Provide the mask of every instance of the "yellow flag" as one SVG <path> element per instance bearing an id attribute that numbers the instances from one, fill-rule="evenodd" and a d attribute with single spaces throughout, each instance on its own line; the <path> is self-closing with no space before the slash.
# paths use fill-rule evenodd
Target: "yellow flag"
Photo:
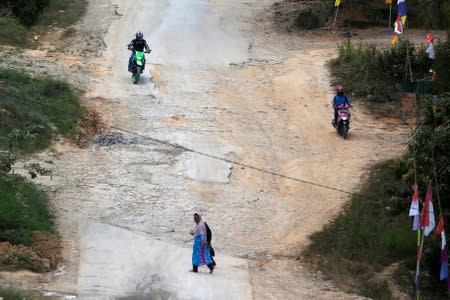
<path id="1" fill-rule="evenodd" d="M 340 0 L 336 0 L 335 3 L 335 7 L 338 7 L 340 4 Z"/>
<path id="2" fill-rule="evenodd" d="M 392 0 L 386 0 L 385 3 L 388 4 L 392 4 Z"/>
<path id="3" fill-rule="evenodd" d="M 390 45 L 395 45 L 396 44 L 398 39 L 398 35 L 392 35 L 390 43 L 392 44 Z"/>

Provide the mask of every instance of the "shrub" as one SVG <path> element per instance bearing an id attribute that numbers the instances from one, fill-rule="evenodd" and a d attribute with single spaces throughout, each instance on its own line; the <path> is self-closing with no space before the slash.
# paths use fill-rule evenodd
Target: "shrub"
<path id="1" fill-rule="evenodd" d="M 318 28 L 320 25 L 320 20 L 318 16 L 309 8 L 300 11 L 294 21 L 296 27 L 304 29 L 311 29 Z"/>
<path id="2" fill-rule="evenodd" d="M 22 47 L 26 47 L 30 46 L 30 42 L 27 38 L 27 34 L 26 30 L 23 25 L 22 25 L 14 18 L 10 18 L 6 17 L 4 18 L 0 17 L 0 44 L 7 44 L 14 45 Z"/>
<path id="3" fill-rule="evenodd" d="M 49 5 L 47 9 L 43 12 L 36 25 L 56 25 L 62 28 L 66 28 L 72 25 L 80 19 L 84 14 L 88 5 L 88 0 L 52 0 Z"/>
<path id="4" fill-rule="evenodd" d="M 312 242 L 305 254 L 310 257 L 319 256 L 319 266 L 323 273 L 334 280 L 342 287 L 348 290 L 359 294 L 377 299 L 389 299 L 389 291 L 384 280 L 378 278 L 378 273 L 399 259 L 415 255 L 416 247 L 416 235 L 411 229 L 410 220 L 404 213 L 410 203 L 405 200 L 407 196 L 404 188 L 404 184 L 397 175 L 403 173 L 396 169 L 399 164 L 391 161 L 379 165 L 373 170 L 369 181 L 361 191 L 353 196 L 351 201 L 341 214 L 321 232 L 311 235 Z"/>
<path id="5" fill-rule="evenodd" d="M 414 79 L 422 77 L 427 74 L 423 47 L 417 50 L 411 44 L 406 41 L 400 41 L 396 46 L 385 49 L 381 49 L 374 45 L 363 45 L 355 46 L 349 41 L 342 43 L 339 47 L 339 53 L 338 57 L 330 62 L 330 67 L 333 80 L 333 84 L 342 84 L 358 98 L 364 98 L 370 101 L 386 101 L 395 99 L 396 94 L 401 90 L 401 83 L 410 78 L 409 70 L 406 63 L 407 51 L 408 49 Z"/>
<path id="6" fill-rule="evenodd" d="M 450 42 L 447 41 L 442 43 L 438 43 L 436 49 L 436 60 L 433 67 L 436 69 L 437 75 L 435 86 L 435 93 L 441 93 L 450 92 L 450 74 L 448 66 L 450 66 Z"/>
<path id="7" fill-rule="evenodd" d="M 49 4 L 49 0 L 16 0 L 14 1 L 10 1 L 13 5 L 12 9 L 13 13 L 20 21 L 23 25 L 29 28 L 36 23 L 38 19 L 40 14 Z"/>
<path id="8" fill-rule="evenodd" d="M 10 174 L 12 166 L 19 156 L 42 149 L 49 144 L 56 135 L 70 136 L 75 131 L 75 127 L 84 115 L 84 109 L 81 107 L 77 93 L 71 86 L 63 82 L 46 78 L 34 78 L 16 71 L 0 70 L 0 193 L 1 197 L 0 206 L 0 241 L 8 241 L 13 244 L 20 244 L 29 245 L 33 242 L 32 231 L 55 232 L 46 194 L 24 178 L 16 175 Z M 24 165 L 31 176 L 44 175 L 50 175 L 49 171 L 42 168 L 37 164 Z"/>
<path id="9" fill-rule="evenodd" d="M 77 92 L 67 83 L 46 78 L 33 78 L 18 72 L 7 70 L 0 70 L 0 81 L 3 87 L 0 91 L 0 149 L 13 149 L 17 153 L 30 153 L 48 146 L 55 135 L 60 134 L 67 137 L 72 134 L 76 125 L 84 115 L 84 110 L 81 106 Z"/>
<path id="10" fill-rule="evenodd" d="M 0 295 L 3 299 L 8 300 L 30 300 L 34 299 L 32 294 L 29 292 L 13 286 L 2 283 L 0 283 Z"/>
<path id="11" fill-rule="evenodd" d="M 8 241 L 13 244 L 20 244 L 29 245 L 33 242 L 32 233 L 35 230 L 54 233 L 53 217 L 49 211 L 48 203 L 48 199 L 45 193 L 37 188 L 29 182 L 23 178 L 15 175 L 6 176 L 0 177 L 0 193 L 2 196 L 2 201 L 0 201 L 0 242 Z"/>
<path id="12" fill-rule="evenodd" d="M 450 192 L 450 94 L 442 94 L 435 99 L 428 97 L 419 100 L 421 119 L 409 143 L 406 156 L 382 164 L 373 171 L 367 184 L 360 192 L 352 197 L 351 201 L 341 214 L 321 232 L 311 235 L 312 242 L 306 253 L 309 256 L 319 255 L 318 262 L 323 273 L 333 279 L 343 288 L 377 299 L 389 298 L 391 296 L 382 294 L 384 283 L 377 279 L 377 273 L 396 262 L 400 262 L 400 269 L 395 272 L 402 275 L 394 277 L 403 287 L 403 291 L 411 294 L 411 283 L 414 279 L 416 251 L 416 233 L 411 230 L 411 221 L 407 214 L 412 196 L 411 188 L 415 179 L 412 160 L 416 157 L 417 177 L 420 189 L 420 198 L 424 199 L 427 184 L 431 179 L 434 188 L 433 201 L 437 217 L 441 206 L 445 224 L 449 224 Z M 443 299 L 448 292 L 445 284 L 439 281 L 440 255 L 440 240 L 432 234 L 425 239 L 425 249 L 421 267 L 421 281 L 422 295 L 428 299 Z M 439 185 L 437 190 L 434 176 L 435 171 Z M 438 189 L 440 198 L 440 205 L 438 201 Z"/>

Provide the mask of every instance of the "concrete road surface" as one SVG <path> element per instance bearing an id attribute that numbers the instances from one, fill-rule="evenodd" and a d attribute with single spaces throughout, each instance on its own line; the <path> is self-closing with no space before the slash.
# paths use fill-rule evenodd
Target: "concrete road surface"
<path id="1" fill-rule="evenodd" d="M 252 299 L 248 267 L 246 260 L 218 255 L 217 260 L 218 266 L 214 273 L 210 275 L 207 267 L 201 267 L 198 274 L 189 272 L 191 259 L 191 248 L 182 248 L 150 238 L 144 234 L 109 225 L 97 223 L 87 224 L 83 232 L 80 247 L 81 252 L 78 285 L 78 296 L 82 299 L 104 299 L 113 296 L 117 299 L 222 299 Z"/>

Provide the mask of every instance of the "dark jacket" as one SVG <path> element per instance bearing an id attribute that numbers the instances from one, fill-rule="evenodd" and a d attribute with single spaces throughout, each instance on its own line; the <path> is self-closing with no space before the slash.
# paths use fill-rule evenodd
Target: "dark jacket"
<path id="1" fill-rule="evenodd" d="M 146 41 L 145 39 L 133 39 L 128 46 L 128 48 L 133 50 L 134 51 L 144 52 L 144 50 L 150 50 L 149 46 Z"/>

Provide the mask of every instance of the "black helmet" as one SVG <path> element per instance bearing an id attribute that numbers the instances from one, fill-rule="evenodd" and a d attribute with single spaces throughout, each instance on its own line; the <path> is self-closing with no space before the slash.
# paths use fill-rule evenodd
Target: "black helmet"
<path id="1" fill-rule="evenodd" d="M 144 35 L 143 32 L 139 31 L 135 33 L 137 34 L 135 35 L 137 39 L 143 39 Z"/>

